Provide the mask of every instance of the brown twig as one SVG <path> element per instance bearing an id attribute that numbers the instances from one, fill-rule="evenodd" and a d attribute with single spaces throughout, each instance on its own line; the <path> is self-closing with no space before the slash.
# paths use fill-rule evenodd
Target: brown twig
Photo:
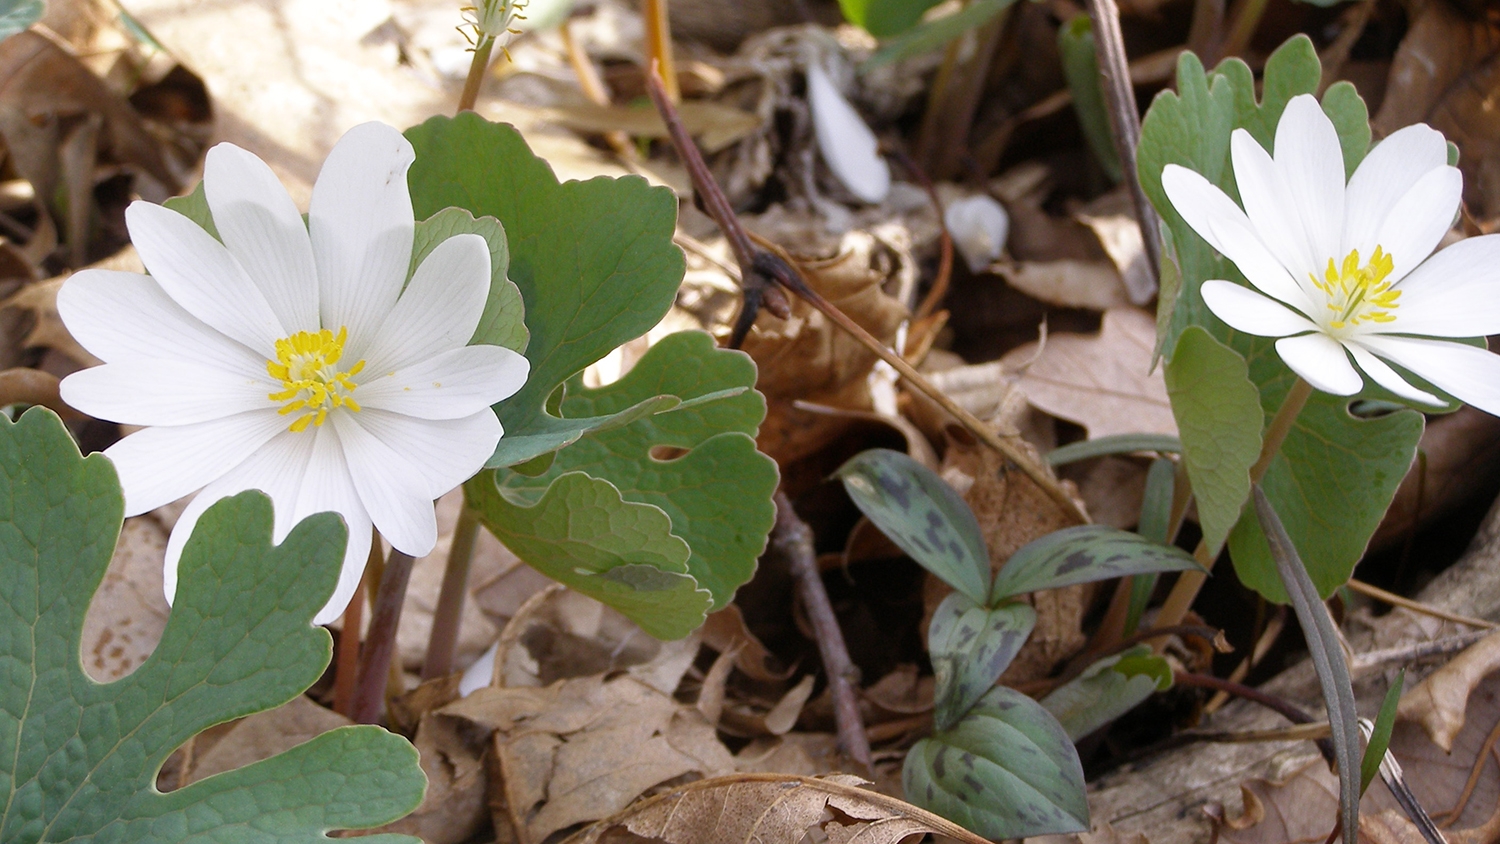
<path id="1" fill-rule="evenodd" d="M 377 723 L 382 710 L 396 643 L 396 634 L 414 561 L 413 557 L 393 548 L 387 559 L 374 604 L 367 640 L 361 654 L 360 670 L 349 717 L 357 723 L 370 724 Z"/>
<path id="2" fill-rule="evenodd" d="M 1316 722 L 1313 716 L 1290 702 L 1255 688 L 1209 675 L 1184 672 L 1174 672 L 1174 682 L 1180 685 L 1220 691 L 1255 702 L 1276 712 L 1295 724 L 1307 724 Z M 1333 747 L 1330 740 L 1320 739 L 1316 742 L 1326 761 L 1334 763 Z"/>
<path id="3" fill-rule="evenodd" d="M 1146 197 L 1137 175 L 1137 153 L 1141 130 L 1138 108 L 1123 43 L 1118 8 L 1114 0 L 1088 0 L 1088 9 L 1095 37 L 1097 60 L 1103 82 L 1116 149 L 1134 207 L 1154 285 L 1160 277 L 1159 219 Z"/>
<path id="4" fill-rule="evenodd" d="M 446 676 L 452 673 L 471 564 L 479 527 L 478 515 L 465 503 L 461 508 L 452 538 L 445 570 L 433 616 L 433 621 L 421 676 L 424 681 Z"/>
<path id="5" fill-rule="evenodd" d="M 828 677 L 830 694 L 833 704 L 839 745 L 848 756 L 868 770 L 871 765 L 871 751 L 860 713 L 855 689 L 858 673 L 849 656 L 845 642 L 817 567 L 811 529 L 798 517 L 784 491 L 775 492 L 777 515 L 770 541 L 771 548 L 787 559 L 803 605 L 815 633 L 820 655 Z"/>
<path id="6" fill-rule="evenodd" d="M 372 530 L 371 550 L 368 556 L 366 568 L 345 611 L 339 637 L 335 676 L 333 710 L 348 717 L 352 710 L 352 702 L 359 665 L 361 630 L 363 623 L 363 611 L 373 570 L 381 564 L 381 545 L 378 534 Z"/>
<path id="7" fill-rule="evenodd" d="M 1492 622 L 1446 611 L 1431 605 L 1409 599 L 1355 579 L 1350 579 L 1347 584 L 1351 590 L 1392 605 L 1401 607 L 1416 613 L 1455 623 L 1487 630 L 1493 630 L 1500 626 Z"/>
<path id="8" fill-rule="evenodd" d="M 731 338 L 731 348 L 747 334 L 761 305 L 784 318 L 790 315 L 789 305 L 776 285 L 794 293 L 894 368 L 907 383 L 934 401 L 985 444 L 1001 454 L 1041 488 L 1075 523 L 1088 523 L 1088 518 L 1048 470 L 932 385 L 906 361 L 806 284 L 794 262 L 756 244 L 744 229 L 683 126 L 675 107 L 670 103 L 654 68 L 647 76 L 647 88 L 689 172 L 704 207 L 724 232 L 740 266 L 745 300 Z"/>

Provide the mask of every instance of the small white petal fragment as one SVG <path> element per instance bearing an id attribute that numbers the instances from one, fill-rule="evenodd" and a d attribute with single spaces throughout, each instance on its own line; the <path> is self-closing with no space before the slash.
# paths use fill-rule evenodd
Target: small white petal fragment
<path id="1" fill-rule="evenodd" d="M 1345 348 L 1353 357 L 1357 365 L 1378 384 L 1400 397 L 1420 403 L 1437 406 L 1441 406 L 1445 403 L 1435 396 L 1411 385 L 1388 365 L 1356 342 L 1345 343 Z"/>
<path id="2" fill-rule="evenodd" d="M 1359 341 L 1369 350 L 1405 368 L 1462 401 L 1493 415 L 1500 415 L 1500 357 L 1483 349 L 1449 341 L 1383 336 L 1366 336 Z"/>
<path id="3" fill-rule="evenodd" d="M 809 62 L 807 73 L 809 103 L 820 152 L 833 173 L 845 187 L 859 199 L 871 204 L 883 201 L 889 192 L 891 179 L 888 163 L 878 154 L 878 141 L 860 116 L 838 91 L 818 61 Z"/>
<path id="4" fill-rule="evenodd" d="M 1282 338 L 1276 342 L 1277 352 L 1291 369 L 1317 389 L 1334 395 L 1354 395 L 1363 387 L 1362 378 L 1349 362 L 1348 357 L 1342 345 L 1321 333 L 1316 333 L 1294 337 Z"/>
<path id="5" fill-rule="evenodd" d="M 1257 336 L 1268 337 L 1282 337 L 1298 333 L 1317 330 L 1317 326 L 1305 317 L 1282 304 L 1254 291 L 1225 280 L 1210 280 L 1203 283 L 1201 292 L 1205 302 L 1211 311 L 1232 328 Z"/>
<path id="6" fill-rule="evenodd" d="M 944 213 L 944 221 L 955 246 L 963 257 L 971 272 L 978 274 L 984 272 L 993 261 L 999 257 L 1005 246 L 1008 237 L 1010 222 L 1007 212 L 999 202 L 986 194 L 978 194 L 950 203 Z"/>

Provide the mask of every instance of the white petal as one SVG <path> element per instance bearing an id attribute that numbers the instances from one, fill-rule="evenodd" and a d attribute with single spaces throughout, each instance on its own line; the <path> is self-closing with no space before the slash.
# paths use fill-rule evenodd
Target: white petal
<path id="1" fill-rule="evenodd" d="M 405 458 L 422 473 L 427 483 L 427 498 L 436 499 L 472 477 L 493 454 L 503 430 L 493 411 L 487 408 L 467 417 L 449 420 L 425 420 L 372 408 L 367 408 L 352 417 L 362 427 Z"/>
<path id="2" fill-rule="evenodd" d="M 1377 357 L 1356 342 L 1349 342 L 1344 346 L 1354 358 L 1359 367 L 1380 385 L 1395 394 L 1409 400 L 1427 404 L 1440 406 L 1445 403 L 1437 397 L 1413 386 Z"/>
<path id="3" fill-rule="evenodd" d="M 1281 337 L 1306 331 L 1315 331 L 1318 327 L 1305 317 L 1280 303 L 1252 290 L 1224 280 L 1208 280 L 1202 284 L 1201 293 L 1210 310 L 1232 328 L 1257 336 L 1268 337 Z"/>
<path id="4" fill-rule="evenodd" d="M 1471 337 L 1500 333 L 1500 233 L 1465 239 L 1438 252 L 1410 273 L 1401 283 L 1395 323 L 1375 326 L 1383 333 L 1394 332 L 1442 337 Z"/>
<path id="5" fill-rule="evenodd" d="M 952 238 L 954 244 L 974 274 L 980 274 L 1000 255 L 1007 241 L 1010 224 L 1008 214 L 1000 203 L 986 194 L 977 194 L 949 203 L 944 214 L 944 223 Z"/>
<path id="6" fill-rule="evenodd" d="M 379 327 L 364 356 L 371 371 L 387 371 L 411 365 L 440 353 L 464 346 L 472 337 L 482 315 L 490 286 L 490 258 L 487 244 L 483 237 L 473 234 L 460 234 L 441 242 L 421 263 L 394 308 Z"/>
<path id="7" fill-rule="evenodd" d="M 309 229 L 320 282 L 319 304 L 323 326 L 336 331 L 341 326 L 348 327 L 350 339 L 345 353 L 353 359 L 361 358 L 376 329 L 397 300 L 409 266 L 413 241 L 414 222 L 406 175 L 415 155 L 412 146 L 395 129 L 380 123 L 364 123 L 348 131 L 330 152 L 315 184 L 309 210 Z"/>
<path id="8" fill-rule="evenodd" d="M 124 491 L 126 516 L 138 515 L 176 500 L 216 480 L 237 466 L 276 435 L 287 430 L 287 420 L 274 411 L 267 409 L 189 425 L 149 427 L 127 436 L 104 451 L 114 464 Z"/>
<path id="9" fill-rule="evenodd" d="M 1362 378 L 1349 362 L 1348 357 L 1342 345 L 1320 332 L 1296 337 L 1283 338 L 1276 342 L 1276 350 L 1283 360 L 1291 369 L 1317 389 L 1334 395 L 1352 395 L 1360 391 L 1363 385 Z"/>
<path id="10" fill-rule="evenodd" d="M 1419 178 L 1431 170 L 1446 165 L 1447 149 L 1442 134 L 1423 124 L 1415 124 L 1396 131 L 1375 146 L 1360 164 L 1347 185 L 1343 242 L 1339 252 L 1345 255 L 1354 248 L 1368 256 L 1374 249 L 1379 228 L 1390 213 L 1398 207 L 1398 202 Z"/>
<path id="11" fill-rule="evenodd" d="M 283 336 L 318 328 L 317 273 L 308 232 L 291 198 L 269 167 L 255 155 L 230 143 L 220 143 L 208 152 L 205 163 L 204 188 L 216 227 L 226 247 L 259 288 L 283 327 Z"/>
<path id="12" fill-rule="evenodd" d="M 1284 265 L 1268 250 L 1244 213 L 1229 197 L 1198 173 L 1176 165 L 1167 165 L 1162 175 L 1163 187 L 1176 210 L 1193 229 L 1236 266 L 1258 290 L 1307 314 L 1311 313 L 1312 305 L 1301 283 L 1293 279 Z"/>
<path id="13" fill-rule="evenodd" d="M 435 545 L 437 533 L 433 499 L 428 493 L 429 484 L 425 474 L 402 455 L 361 426 L 352 413 L 340 413 L 330 419 L 338 434 L 354 486 L 375 526 L 393 547 L 414 557 L 426 556 Z"/>
<path id="14" fill-rule="evenodd" d="M 809 62 L 807 77 L 809 103 L 820 152 L 833 174 L 856 196 L 867 203 L 878 203 L 884 200 L 890 189 L 891 178 L 888 163 L 879 155 L 877 139 L 859 115 L 837 90 L 817 60 Z"/>
<path id="15" fill-rule="evenodd" d="M 1419 179 L 1404 195 L 1380 227 L 1376 242 L 1393 258 L 1393 270 L 1387 280 L 1399 281 L 1431 254 L 1451 226 L 1460 201 L 1463 179 L 1457 168 L 1444 166 L 1430 171 Z M 1361 252 L 1361 260 L 1367 260 L 1368 254 Z"/>
<path id="16" fill-rule="evenodd" d="M 1293 98 L 1287 105 L 1278 124 L 1275 145 L 1276 166 L 1289 191 L 1293 205 L 1287 212 L 1297 214 L 1311 256 L 1337 257 L 1342 238 L 1345 201 L 1345 171 L 1342 153 L 1336 129 L 1313 96 L 1305 94 Z"/>
<path id="17" fill-rule="evenodd" d="M 472 415 L 510 396 L 524 385 L 529 369 L 528 360 L 514 351 L 495 346 L 478 345 L 459 348 L 402 369 L 380 374 L 363 374 L 354 398 L 364 407 L 383 409 L 424 419 L 456 419 Z"/>
<path id="18" fill-rule="evenodd" d="M 147 426 L 192 424 L 273 406 L 267 395 L 277 390 L 264 377 L 257 379 L 226 371 L 210 364 L 181 360 L 135 358 L 118 363 L 110 363 L 73 373 L 65 378 L 60 387 L 62 397 L 70 406 L 97 418 L 127 424 Z"/>
<path id="19" fill-rule="evenodd" d="M 222 244 L 185 216 L 164 207 L 138 201 L 127 207 L 126 218 L 131 238 L 145 266 L 169 296 L 191 314 L 216 330 L 270 359 L 274 357 L 274 341 L 284 336 L 281 324 L 260 290 Z"/>
<path id="20" fill-rule="evenodd" d="M 1383 336 L 1365 336 L 1358 341 L 1371 351 L 1398 364 L 1462 401 L 1493 415 L 1500 416 L 1500 357 L 1485 350 L 1449 341 Z"/>
<path id="21" fill-rule="evenodd" d="M 66 280 L 57 293 L 57 311 L 71 334 L 89 351 L 106 362 L 122 362 L 138 359 L 157 359 L 184 356 L 250 377 L 264 371 L 266 359 L 203 323 L 171 299 L 153 277 L 135 273 L 90 269 L 77 272 Z"/>
<path id="22" fill-rule="evenodd" d="M 341 615 L 363 571 L 370 546 L 370 517 L 355 487 L 343 445 L 333 425 L 326 424 L 315 429 L 314 441 L 305 472 L 301 478 L 292 523 L 298 522 L 315 513 L 331 511 L 341 513 L 349 527 L 350 537 L 338 585 L 331 599 L 314 619 L 315 624 L 327 623 Z M 365 538 L 363 542 L 356 542 L 356 531 Z"/>
<path id="23" fill-rule="evenodd" d="M 1265 246 L 1299 283 L 1327 259 L 1313 252 L 1308 238 L 1294 209 L 1294 197 L 1274 160 L 1245 129 L 1235 129 L 1231 137 L 1231 154 L 1237 186 L 1248 218 Z"/>

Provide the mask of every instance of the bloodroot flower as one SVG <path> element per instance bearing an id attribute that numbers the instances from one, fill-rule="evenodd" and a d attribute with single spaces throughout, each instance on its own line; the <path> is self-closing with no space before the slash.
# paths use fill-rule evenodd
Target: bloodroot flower
<path id="1" fill-rule="evenodd" d="M 1335 128 L 1311 95 L 1301 95 L 1289 101 L 1277 128 L 1273 158 L 1242 128 L 1232 133 L 1231 158 L 1244 210 L 1197 172 L 1169 164 L 1162 174 L 1163 187 L 1175 208 L 1192 228 L 1240 269 L 1255 290 L 1223 280 L 1207 280 L 1200 289 L 1207 306 L 1230 327 L 1253 335 L 1280 338 L 1275 347 L 1286 364 L 1314 387 L 1334 395 L 1359 393 L 1364 381 L 1349 359 L 1378 384 L 1405 399 L 1439 405 L 1440 399 L 1410 384 L 1384 361 L 1394 362 L 1460 400 L 1500 416 L 1500 356 L 1449 339 L 1500 333 L 1500 235 L 1469 238 L 1432 254 L 1454 219 L 1463 185 L 1459 170 L 1447 165 L 1447 147 L 1442 134 L 1420 123 L 1394 132 L 1368 154 L 1345 185 L 1343 160 Z"/>
<path id="2" fill-rule="evenodd" d="M 316 182 L 306 224 L 266 163 L 227 142 L 209 150 L 203 186 L 219 239 L 174 210 L 136 201 L 125 215 L 132 239 L 150 275 L 87 269 L 72 276 L 58 293 L 58 309 L 71 334 L 105 364 L 70 375 L 61 385 L 67 403 L 98 418 L 144 427 L 107 449 L 124 488 L 126 516 L 143 513 L 201 488 L 174 527 L 167 546 L 165 590 L 172 599 L 181 550 L 199 517 L 215 501 L 248 489 L 261 489 L 274 501 L 276 542 L 310 513 L 336 511 L 348 525 L 349 537 L 338 587 L 314 622 L 326 623 L 341 614 L 362 574 L 375 528 L 398 550 L 417 557 L 432 551 L 437 535 L 432 501 L 479 471 L 503 434 L 491 405 L 520 389 L 530 369 L 524 356 L 493 345 L 469 345 L 490 291 L 489 248 L 479 235 L 457 234 L 435 247 L 406 282 L 413 249 L 413 211 L 405 179 L 414 151 L 395 129 L 371 122 L 350 130 L 332 150 Z"/>

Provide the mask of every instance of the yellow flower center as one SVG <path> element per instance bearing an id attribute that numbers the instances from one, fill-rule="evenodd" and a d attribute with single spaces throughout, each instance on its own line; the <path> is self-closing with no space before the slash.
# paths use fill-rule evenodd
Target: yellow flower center
<path id="1" fill-rule="evenodd" d="M 1363 322 L 1389 323 L 1396 319 L 1391 312 L 1397 309 L 1401 291 L 1392 289 L 1392 283 L 1385 281 L 1393 269 L 1393 259 L 1377 245 L 1368 263 L 1361 265 L 1359 250 L 1351 250 L 1339 267 L 1331 257 L 1322 279 L 1310 274 L 1311 281 L 1328 297 L 1327 306 L 1334 316 L 1328 327 L 1337 330 L 1355 326 Z"/>
<path id="2" fill-rule="evenodd" d="M 350 396 L 358 386 L 353 379 L 365 366 L 363 359 L 344 371 L 337 370 L 347 336 L 347 327 L 341 327 L 336 335 L 326 328 L 316 332 L 302 331 L 275 342 L 277 360 L 267 360 L 267 372 L 272 378 L 280 381 L 283 389 L 268 396 L 273 402 L 285 402 L 278 412 L 283 415 L 301 414 L 290 423 L 289 430 L 299 432 L 323 424 L 330 409 L 344 407 L 357 413 L 362 407 Z"/>

